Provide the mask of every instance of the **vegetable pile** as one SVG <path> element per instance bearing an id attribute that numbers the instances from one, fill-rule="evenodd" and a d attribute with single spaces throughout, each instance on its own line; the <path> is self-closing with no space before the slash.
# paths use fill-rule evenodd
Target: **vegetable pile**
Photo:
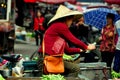
<path id="1" fill-rule="evenodd" d="M 80 54 L 69 55 L 65 54 L 63 56 L 64 61 L 65 60 L 70 61 L 74 61 L 80 57 Z"/>
<path id="2" fill-rule="evenodd" d="M 48 75 L 44 75 L 40 78 L 43 80 L 67 80 L 64 78 L 65 77 L 59 74 L 55 75 L 56 74 L 50 74 Z"/>
<path id="3" fill-rule="evenodd" d="M 72 57 L 72 56 L 65 54 L 63 55 L 63 59 L 68 60 L 73 60 Z"/>

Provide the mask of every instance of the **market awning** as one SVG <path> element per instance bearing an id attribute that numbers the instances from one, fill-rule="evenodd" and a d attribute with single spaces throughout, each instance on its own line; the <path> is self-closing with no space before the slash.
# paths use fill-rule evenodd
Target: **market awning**
<path id="1" fill-rule="evenodd" d="M 120 0 L 106 0 L 104 1 L 110 4 L 120 4 Z"/>
<path id="2" fill-rule="evenodd" d="M 24 0 L 24 2 L 29 3 L 35 3 L 37 1 L 35 0 Z"/>
<path id="3" fill-rule="evenodd" d="M 76 0 L 24 0 L 24 2 L 29 3 L 42 2 L 51 4 L 55 4 L 67 2 L 74 4 L 76 3 Z"/>

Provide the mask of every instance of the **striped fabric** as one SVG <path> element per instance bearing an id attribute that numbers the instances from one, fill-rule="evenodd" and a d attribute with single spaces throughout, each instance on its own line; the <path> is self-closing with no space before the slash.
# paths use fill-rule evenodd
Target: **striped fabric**
<path id="1" fill-rule="evenodd" d="M 99 28 L 97 29 L 102 29 L 102 26 L 103 28 L 106 24 L 106 17 L 107 13 L 110 13 L 115 14 L 115 20 L 116 20 L 118 16 L 117 12 L 111 9 L 105 8 L 95 8 L 97 9 L 92 9 L 84 12 L 85 25 L 86 24 Z"/>

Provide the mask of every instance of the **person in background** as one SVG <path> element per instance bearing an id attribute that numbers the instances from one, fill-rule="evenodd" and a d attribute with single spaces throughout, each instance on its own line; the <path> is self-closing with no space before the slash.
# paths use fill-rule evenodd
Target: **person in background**
<path id="1" fill-rule="evenodd" d="M 48 24 L 47 24 L 49 21 L 53 16 L 54 15 L 51 10 L 47 8 L 46 11 L 46 13 L 44 17 L 45 18 L 43 24 L 43 25 L 46 31 L 48 28 Z"/>
<path id="2" fill-rule="evenodd" d="M 80 16 L 76 16 L 76 18 L 71 27 L 69 28 L 72 34 L 80 40 L 87 44 L 92 43 L 93 43 L 93 38 L 92 31 L 91 27 L 92 28 L 91 26 L 85 24 L 84 21 L 84 16 L 82 15 Z M 94 59 L 96 58 L 94 57 L 99 55 L 95 53 L 99 53 L 94 51 L 99 51 L 95 49 L 96 50 L 93 50 L 89 53 L 91 54 L 80 54 L 81 57 L 85 57 L 84 58 L 83 62 L 87 62 L 85 63 L 90 62 L 94 62 L 98 60 L 99 59 Z M 76 46 L 70 43 L 69 42 L 70 47 L 76 47 Z"/>
<path id="3" fill-rule="evenodd" d="M 34 26 L 33 26 L 35 33 L 36 44 L 38 47 L 39 43 L 39 36 L 40 38 L 40 45 L 43 39 L 43 35 L 45 30 L 43 26 L 44 18 L 44 16 L 43 16 L 41 11 L 39 10 L 37 10 L 36 13 L 34 20 Z"/>
<path id="4" fill-rule="evenodd" d="M 69 28 L 71 25 L 74 19 L 74 16 L 77 15 L 82 15 L 82 13 L 78 11 L 74 11 L 69 9 L 66 7 L 62 5 L 60 5 L 59 8 L 58 8 L 56 13 L 52 19 L 48 22 L 49 26 L 49 27 L 46 31 L 44 35 L 44 43 L 45 55 L 51 56 L 52 55 L 60 55 L 62 52 L 62 54 L 66 53 L 70 54 L 68 55 L 74 54 L 78 52 L 79 53 L 83 51 L 83 50 L 87 51 L 85 50 L 91 50 L 95 49 L 95 45 L 91 44 L 87 45 L 78 39 L 70 32 Z M 65 61 L 64 60 L 65 72 L 63 73 L 66 73 L 66 76 L 73 77 L 77 77 L 80 70 L 79 66 L 78 65 L 71 62 Z M 65 43 L 65 45 L 62 45 L 62 43 L 58 44 L 64 46 L 62 50 L 59 50 L 59 53 L 56 53 L 53 47 L 55 47 L 55 43 L 57 39 L 58 39 L 61 38 Z M 66 43 L 69 42 L 70 42 L 77 46 L 79 47 L 77 48 L 70 48 L 68 44 Z M 42 53 L 42 47 L 44 46 L 40 47 L 38 52 L 41 53 Z M 56 45 L 58 45 L 57 43 Z"/>
<path id="5" fill-rule="evenodd" d="M 99 39 L 101 40 L 100 47 L 101 54 L 102 60 L 102 62 L 106 62 L 107 66 L 107 67 L 111 67 L 111 66 L 113 59 L 115 51 L 115 27 L 113 22 L 114 20 L 114 15 L 109 13 L 108 13 L 106 18 L 107 20 L 107 25 L 104 27 L 103 28 L 101 33 L 101 37 Z"/>
<path id="6" fill-rule="evenodd" d="M 115 78 L 120 78 L 120 72 L 119 74 L 120 68 L 120 17 L 119 18 L 115 23 L 115 27 L 116 27 L 117 34 L 116 47 L 114 60 L 113 65 L 112 77 Z M 120 16 L 120 8 L 119 10 L 119 8 L 117 9 L 118 8 L 114 9 L 117 11 Z"/>
<path id="7" fill-rule="evenodd" d="M 71 26 L 70 28 L 69 28 L 73 35 L 87 44 L 88 40 L 89 26 L 85 25 L 84 23 L 84 19 L 83 14 L 82 16 L 78 16 L 76 17 L 76 21 L 74 21 L 74 22 Z"/>

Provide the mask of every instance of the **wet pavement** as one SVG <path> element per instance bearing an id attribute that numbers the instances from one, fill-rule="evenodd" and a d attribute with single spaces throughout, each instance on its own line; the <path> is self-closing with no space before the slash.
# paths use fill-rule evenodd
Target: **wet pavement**
<path id="1" fill-rule="evenodd" d="M 22 54 L 24 58 L 25 57 L 27 57 L 25 56 L 29 57 L 35 52 L 37 51 L 39 46 L 36 46 L 34 41 L 30 42 L 28 42 L 20 40 L 16 40 L 15 42 L 14 49 L 14 53 L 17 54 Z"/>

